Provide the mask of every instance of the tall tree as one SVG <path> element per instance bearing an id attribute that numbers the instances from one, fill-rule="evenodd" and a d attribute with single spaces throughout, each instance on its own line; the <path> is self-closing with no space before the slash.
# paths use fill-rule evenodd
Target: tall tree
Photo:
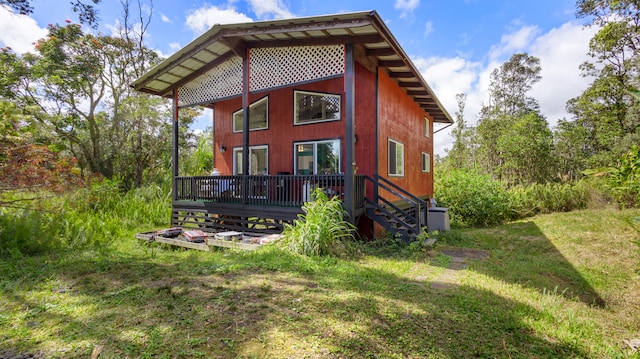
<path id="1" fill-rule="evenodd" d="M 537 100 L 529 95 L 529 91 L 540 79 L 541 68 L 539 58 L 526 54 L 520 53 L 514 55 L 506 62 L 492 72 L 489 90 L 490 102 L 482 108 L 474 139 L 476 145 L 480 167 L 495 177 L 506 181 L 511 184 L 522 184 L 545 181 L 550 178 L 550 172 L 552 135 L 544 118 L 539 112 L 539 106 Z"/>
<path id="2" fill-rule="evenodd" d="M 567 110 L 572 113 L 575 123 L 582 127 L 585 134 L 585 140 L 591 143 L 584 149 L 591 151 L 585 154 L 588 159 L 587 166 L 602 166 L 610 163 L 627 151 L 632 143 L 640 142 L 640 102 L 632 96 L 628 89 L 640 87 L 640 13 L 638 1 L 622 0 L 578 0 L 577 5 L 577 16 L 590 18 L 590 25 L 600 26 L 599 30 L 590 41 L 588 54 L 593 59 L 580 65 L 584 75 L 596 78 L 591 85 L 579 96 L 570 100 L 567 104 Z"/>
<path id="3" fill-rule="evenodd" d="M 472 129 L 468 127 L 464 114 L 466 105 L 467 95 L 463 93 L 456 94 L 457 109 L 455 113 L 456 123 L 456 127 L 451 131 L 454 138 L 454 142 L 452 148 L 447 154 L 446 161 L 450 167 L 458 169 L 469 169 L 475 166 L 471 140 L 472 134 Z"/>

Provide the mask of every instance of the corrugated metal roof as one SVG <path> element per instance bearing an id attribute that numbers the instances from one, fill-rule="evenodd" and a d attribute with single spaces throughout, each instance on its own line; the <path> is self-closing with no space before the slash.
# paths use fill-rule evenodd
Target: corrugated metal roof
<path id="1" fill-rule="evenodd" d="M 216 25 L 167 59 L 150 70 L 132 84 L 136 90 L 161 96 L 171 97 L 173 88 L 180 86 L 249 47 L 272 47 L 353 43 L 362 47 L 366 55 L 374 64 L 383 69 L 438 123 L 453 123 L 452 118 L 439 101 L 429 86 L 379 16 L 375 11 L 361 12 L 267 21 L 234 24 Z"/>

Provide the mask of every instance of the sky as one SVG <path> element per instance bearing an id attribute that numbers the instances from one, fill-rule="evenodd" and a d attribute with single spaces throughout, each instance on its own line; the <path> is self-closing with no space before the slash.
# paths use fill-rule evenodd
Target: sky
<path id="1" fill-rule="evenodd" d="M 535 85 L 530 94 L 539 101 L 541 112 L 552 128 L 562 118 L 571 119 L 565 108 L 567 100 L 580 95 L 593 79 L 582 77 L 578 66 L 588 59 L 588 44 L 597 29 L 585 26 L 588 19 L 575 17 L 575 0 L 390 0 L 384 1 L 346 0 L 185 0 L 155 0 L 151 8 L 149 0 L 141 0 L 144 12 L 153 14 L 148 31 L 147 45 L 166 58 L 207 30 L 214 24 L 243 22 L 322 15 L 355 11 L 376 10 L 453 118 L 457 110 L 456 94 L 464 92 L 467 96 L 464 117 L 468 124 L 475 125 L 481 106 L 488 102 L 487 90 L 491 72 L 516 53 L 527 53 L 540 59 L 542 69 L 540 82 Z M 31 0 L 35 11 L 30 16 L 16 15 L 0 7 L 0 47 L 11 47 L 16 53 L 33 52 L 33 43 L 46 35 L 47 24 L 55 23 L 64 24 L 67 19 L 77 23 L 77 15 L 72 12 L 69 0 Z M 100 20 L 98 29 L 92 31 L 110 35 L 123 13 L 121 0 L 102 0 L 98 8 Z M 452 147 L 451 127 L 435 134 L 434 152 L 442 157 Z M 193 128 L 200 129 L 211 125 L 209 118 L 197 121 Z M 131 9 L 137 10 L 137 3 Z"/>

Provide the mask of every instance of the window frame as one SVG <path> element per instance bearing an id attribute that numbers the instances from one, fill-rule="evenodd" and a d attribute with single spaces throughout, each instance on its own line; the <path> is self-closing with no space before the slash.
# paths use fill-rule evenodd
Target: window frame
<path id="1" fill-rule="evenodd" d="M 293 90 L 293 122 L 294 126 L 313 124 L 326 122 L 339 121 L 342 119 L 342 96 L 338 94 L 311 91 L 299 90 Z M 316 95 L 323 97 L 333 97 L 338 99 L 338 104 L 339 106 L 337 118 L 333 118 L 329 119 L 325 118 L 315 120 L 311 119 L 305 120 L 301 122 L 298 118 L 298 109 L 297 102 L 298 94 Z"/>
<path id="2" fill-rule="evenodd" d="M 266 123 L 264 127 L 251 128 L 251 119 L 250 122 L 250 126 L 249 131 L 265 130 L 269 128 L 269 96 L 265 96 L 255 101 L 249 105 L 249 117 L 252 113 L 252 110 L 256 107 L 260 105 L 264 102 L 266 102 L 265 107 L 266 107 L 265 122 Z M 236 129 L 236 114 L 242 114 L 244 109 L 242 108 L 232 113 L 232 133 L 242 133 L 244 129 Z"/>
<path id="3" fill-rule="evenodd" d="M 388 140 L 388 177 L 404 177 L 405 162 L 405 158 L 404 143 L 390 138 Z M 398 169 L 398 155 L 397 157 L 398 148 L 400 148 L 402 152 L 400 168 L 399 172 L 393 171 L 392 173 L 391 169 L 392 163 L 396 164 L 394 171 Z M 391 162 L 392 148 L 392 144 L 394 144 L 394 149 L 393 153 L 395 156 L 395 160 Z"/>
<path id="4" fill-rule="evenodd" d="M 422 172 L 425 173 L 430 173 L 431 171 L 431 157 L 429 153 L 423 152 L 422 153 L 421 163 L 422 165 Z"/>
<path id="5" fill-rule="evenodd" d="M 237 154 L 238 153 L 242 154 L 243 147 L 235 147 L 232 149 L 233 161 L 233 175 L 242 175 L 241 170 L 243 169 L 238 167 Z M 251 159 L 251 154 L 253 150 L 265 149 L 266 151 L 265 159 L 266 163 L 266 173 L 269 173 L 269 145 L 255 145 L 253 146 L 249 146 L 249 162 Z M 249 165 L 249 175 L 258 175 L 260 174 L 251 173 L 251 161 Z"/>
<path id="6" fill-rule="evenodd" d="M 430 122 L 429 118 L 425 116 L 424 119 L 424 136 L 427 138 L 431 137 L 430 136 Z"/>
<path id="7" fill-rule="evenodd" d="M 298 152 L 299 154 L 298 146 L 313 144 L 314 145 L 313 152 L 313 171 L 308 175 L 314 175 L 318 174 L 318 144 L 327 143 L 337 143 L 338 148 L 337 149 L 338 158 L 337 159 L 337 173 L 341 173 L 342 167 L 342 144 L 340 138 L 331 139 L 308 141 L 301 141 L 293 143 L 294 163 L 294 174 L 299 174 L 298 163 Z"/>

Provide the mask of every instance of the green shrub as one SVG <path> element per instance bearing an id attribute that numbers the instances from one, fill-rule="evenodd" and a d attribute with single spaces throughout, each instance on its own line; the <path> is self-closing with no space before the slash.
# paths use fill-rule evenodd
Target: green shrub
<path id="1" fill-rule="evenodd" d="M 615 167 L 599 168 L 584 171 L 584 174 L 592 176 L 605 176 L 605 188 L 614 199 L 620 208 L 640 207 L 640 148 L 635 145 L 630 148 L 628 152 L 620 157 Z"/>
<path id="2" fill-rule="evenodd" d="M 529 217 L 541 213 L 566 212 L 568 211 L 586 208 L 589 202 L 590 192 L 589 185 L 584 181 L 570 183 L 557 183 L 533 184 L 526 186 L 517 186 L 508 190 L 509 198 L 509 209 L 511 213 L 511 219 L 517 219 Z"/>
<path id="3" fill-rule="evenodd" d="M 509 218 L 508 195 L 502 183 L 494 180 L 488 176 L 462 170 L 453 170 L 440 173 L 436 177 L 434 192 L 439 205 L 449 208 L 450 219 L 452 223 L 465 226 L 483 226 L 501 223 Z"/>
<path id="4" fill-rule="evenodd" d="M 299 216 L 292 225 L 285 224 L 281 244 L 293 252 L 309 256 L 333 254 L 341 254 L 345 245 L 344 240 L 353 239 L 355 228 L 351 223 L 345 220 L 346 213 L 338 197 L 329 198 L 322 190 L 316 189 L 314 193 L 314 200 L 304 204 L 302 209 L 304 213 Z"/>
<path id="5" fill-rule="evenodd" d="M 0 208 L 0 257 L 20 255 L 30 255 L 60 249 L 70 249 L 91 247 L 102 248 L 114 241 L 132 235 L 135 230 L 141 228 L 145 229 L 169 223 L 171 210 L 170 196 L 158 187 L 151 186 L 123 192 L 115 181 L 106 181 L 100 184 L 95 184 L 89 188 L 82 188 L 72 193 L 51 197 L 46 193 L 39 194 L 38 209 Z"/>

